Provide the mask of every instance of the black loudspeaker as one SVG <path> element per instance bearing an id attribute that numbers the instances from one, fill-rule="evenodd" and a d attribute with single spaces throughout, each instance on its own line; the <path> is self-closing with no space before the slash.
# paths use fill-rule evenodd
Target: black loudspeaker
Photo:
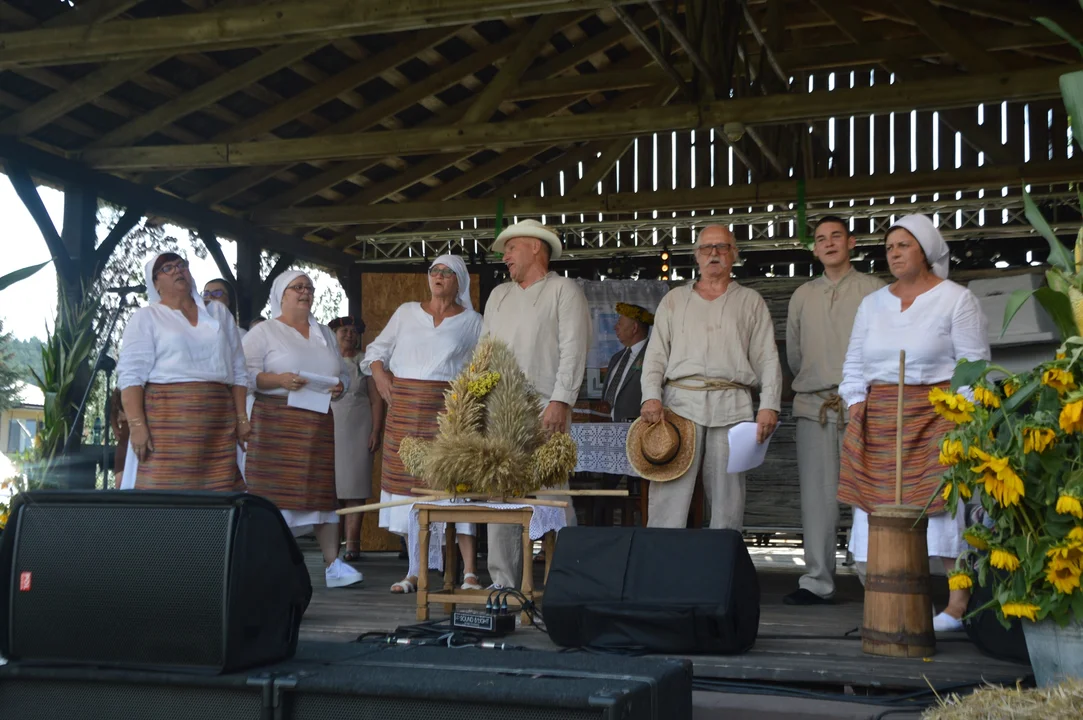
<path id="1" fill-rule="evenodd" d="M 431 717 L 447 720 L 688 720 L 692 717 L 692 667 L 688 660 L 629 658 L 570 653 L 434 647 L 394 647 L 358 644 L 303 643 L 293 659 L 250 672 L 211 677 L 164 673 L 9 666 L 0 669 L 0 717 L 30 720 L 77 717 L 81 720 L 325 720 L 330 717 L 363 720 L 402 720 Z"/>
<path id="2" fill-rule="evenodd" d="M 981 652 L 994 658 L 1029 665 L 1030 660 L 1021 620 L 1015 617 L 1009 621 L 1009 627 L 1005 628 L 1000 622 L 993 607 L 987 607 L 993 599 L 991 586 L 975 585 L 970 598 L 964 622 L 966 634 Z M 991 568 L 993 576 L 1002 576 L 1007 573 Z"/>
<path id="3" fill-rule="evenodd" d="M 138 491 L 41 491 L 18 495 L 0 542 L 0 576 L 5 586 L 0 593 L 0 655 L 24 663 L 80 665 L 194 672 L 210 674 L 232 671 L 289 658 L 295 650 L 301 619 L 311 597 L 312 587 L 302 554 L 278 509 L 266 499 L 245 494 Z"/>
<path id="4" fill-rule="evenodd" d="M 756 571 L 739 532 L 732 530 L 701 530 L 642 528 L 567 527 L 559 533 L 542 604 L 543 616 L 550 638 L 561 646 L 668 653 L 737 654 L 753 647 L 758 633 L 760 594 Z"/>

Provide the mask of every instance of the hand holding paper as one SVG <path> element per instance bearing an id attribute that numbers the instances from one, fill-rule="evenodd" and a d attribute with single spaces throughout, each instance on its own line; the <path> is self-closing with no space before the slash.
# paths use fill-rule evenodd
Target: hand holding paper
<path id="1" fill-rule="evenodd" d="M 329 411 L 332 390 L 338 387 L 340 380 L 336 377 L 330 377 L 302 371 L 297 373 L 308 382 L 299 389 L 290 391 L 287 401 L 288 406 L 325 414 Z"/>
<path id="2" fill-rule="evenodd" d="M 764 460 L 773 433 L 762 443 L 758 443 L 758 424 L 754 422 L 745 422 L 732 426 L 728 432 L 729 448 L 729 455 L 727 469 L 727 473 L 742 473 L 760 466 Z"/>

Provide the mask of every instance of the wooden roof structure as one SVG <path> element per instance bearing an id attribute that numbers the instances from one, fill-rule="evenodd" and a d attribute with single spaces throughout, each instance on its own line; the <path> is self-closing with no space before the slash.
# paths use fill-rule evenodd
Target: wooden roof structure
<path id="1" fill-rule="evenodd" d="M 1083 177 L 1083 160 L 1070 154 L 1067 117 L 1059 101 L 1058 76 L 1081 67 L 1079 55 L 1067 42 L 1032 20 L 1037 14 L 1053 18 L 1074 36 L 1083 36 L 1083 15 L 1075 4 L 1043 0 L 396 0 L 0 0 L 0 157 L 44 176 L 78 175 L 89 183 L 225 236 L 253 235 L 263 246 L 328 265 L 398 263 L 451 248 L 484 257 L 497 222 L 519 216 L 544 216 L 564 228 L 569 260 L 658 252 L 658 244 L 687 244 L 690 229 L 712 212 L 748 228 L 749 249 L 779 253 L 795 247 L 795 223 L 838 204 L 865 220 L 864 235 L 881 230 L 891 214 L 913 210 L 942 213 L 952 239 L 1024 235 L 1018 187 L 1024 181 L 1057 213 L 1061 231 L 1079 226 L 1079 209 L 1065 184 Z M 977 219 L 981 212 L 1005 218 L 997 227 Z"/>

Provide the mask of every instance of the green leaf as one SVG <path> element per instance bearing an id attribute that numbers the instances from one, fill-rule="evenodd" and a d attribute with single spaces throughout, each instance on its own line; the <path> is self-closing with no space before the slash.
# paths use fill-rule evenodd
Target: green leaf
<path id="1" fill-rule="evenodd" d="M 1002 338 L 1006 332 L 1012 320 L 1025 303 L 1029 300 L 1036 290 L 1019 289 L 1012 292 L 1007 301 L 1004 314 L 1002 328 L 1000 336 Z"/>
<path id="2" fill-rule="evenodd" d="M 1083 148 L 1083 71 L 1077 71 L 1060 76 L 1059 83 L 1063 102 L 1069 115 L 1074 140 L 1079 147 Z M 1081 47 L 1078 42 L 1073 41 L 1077 48 Z"/>
<path id="3" fill-rule="evenodd" d="M 1048 259 L 1049 264 L 1059 268 L 1068 273 L 1074 273 L 1074 260 L 1065 246 L 1061 243 L 1029 194 L 1024 188 L 1023 195 L 1026 219 L 1047 241 L 1050 247 L 1050 255 Z"/>
<path id="4" fill-rule="evenodd" d="M 1034 20 L 1045 27 L 1049 30 L 1074 46 L 1083 56 L 1083 46 L 1080 42 L 1061 27 L 1058 23 L 1051 19 L 1046 17 L 1036 17 Z M 1081 6 L 1083 6 L 1083 2 L 1080 2 Z"/>
<path id="5" fill-rule="evenodd" d="M 1047 287 L 1043 287 L 1034 291 L 1035 298 L 1043 307 L 1057 326 L 1062 338 L 1067 339 L 1077 334 L 1077 330 L 1071 303 L 1067 295 L 1058 292 Z"/>
<path id="6" fill-rule="evenodd" d="M 51 260 L 36 265 L 25 267 L 2 276 L 0 276 L 0 292 L 14 284 L 31 276 L 49 264 Z"/>
<path id="7" fill-rule="evenodd" d="M 1052 268 L 1046 272 L 1047 285 L 1053 290 L 1067 294 L 1068 290 L 1072 285 L 1061 270 L 1056 268 Z"/>
<path id="8" fill-rule="evenodd" d="M 1016 391 L 1010 398 L 1006 398 L 1002 404 L 1001 413 L 1012 413 L 1032 398 L 1036 392 L 1037 393 L 1041 386 L 1040 378 L 1035 378 Z"/>
<path id="9" fill-rule="evenodd" d="M 955 391 L 960 387 L 964 387 L 971 386 L 978 382 L 984 375 L 987 369 L 989 363 L 984 360 L 973 361 L 965 360 L 961 360 L 957 365 L 952 376 L 951 385 L 952 390 Z"/>

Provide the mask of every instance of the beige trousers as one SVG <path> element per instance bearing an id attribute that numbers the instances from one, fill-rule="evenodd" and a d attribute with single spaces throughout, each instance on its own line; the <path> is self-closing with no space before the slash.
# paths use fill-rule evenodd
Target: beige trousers
<path id="1" fill-rule="evenodd" d="M 806 571 L 799 580 L 799 586 L 823 598 L 831 598 L 835 591 L 834 575 L 836 566 L 837 529 L 839 512 L 837 498 L 843 433 L 834 420 L 822 426 L 817 419 L 796 418 L 796 443 L 800 486 L 804 552 Z"/>
<path id="2" fill-rule="evenodd" d="M 488 524 L 488 569 L 492 583 L 507 588 L 518 588 L 521 584 L 523 570 L 522 541 L 522 529 L 519 525 L 499 524 Z M 565 511 L 567 527 L 576 525 L 576 518 L 571 496 L 547 496 L 546 499 L 565 501 L 569 504 Z M 572 412 L 570 407 L 568 411 L 567 425 L 570 429 Z M 567 489 L 569 483 L 565 482 L 560 489 Z"/>
<path id="3" fill-rule="evenodd" d="M 648 527 L 685 528 L 697 477 L 702 466 L 705 501 L 710 511 L 710 528 L 742 530 L 745 505 L 745 475 L 726 473 L 729 453 L 728 432 L 731 426 L 709 428 L 696 424 L 696 450 L 691 466 L 680 478 L 667 482 L 651 482 L 649 492 Z"/>

